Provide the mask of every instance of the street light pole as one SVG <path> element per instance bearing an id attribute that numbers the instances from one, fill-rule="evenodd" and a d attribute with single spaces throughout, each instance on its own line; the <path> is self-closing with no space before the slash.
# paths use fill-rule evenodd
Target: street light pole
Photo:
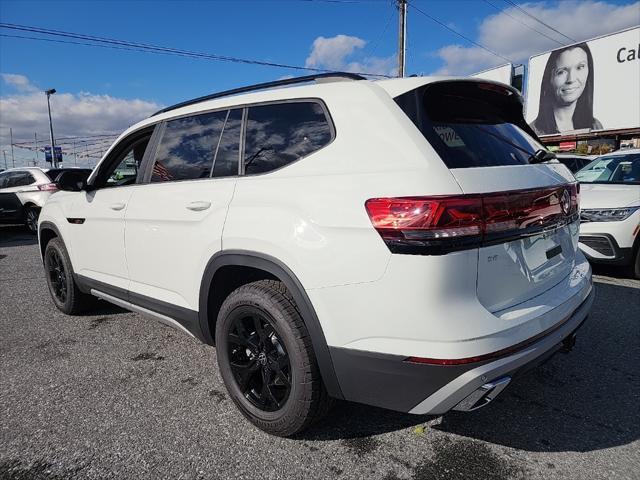
<path id="1" fill-rule="evenodd" d="M 11 151 L 12 165 L 15 169 L 15 165 L 14 150 L 13 143 L 12 128 L 10 128 L 10 133 Z"/>
<path id="2" fill-rule="evenodd" d="M 48 112 L 49 116 L 50 134 L 51 148 L 52 162 L 53 168 L 58 168 L 55 152 L 55 146 L 52 122 L 50 103 L 50 95 L 55 94 L 57 90 L 53 89 L 48 89 L 50 90 L 45 91 L 47 98 Z"/>

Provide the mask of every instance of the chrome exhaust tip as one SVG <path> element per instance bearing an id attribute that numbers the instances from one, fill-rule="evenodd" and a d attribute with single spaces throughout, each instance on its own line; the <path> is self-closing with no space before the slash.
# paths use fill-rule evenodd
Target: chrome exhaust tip
<path id="1" fill-rule="evenodd" d="M 484 384 L 469 395 L 454 407 L 453 410 L 462 411 L 473 411 L 485 406 L 497 397 L 506 387 L 511 382 L 511 377 L 505 376 L 491 382 Z"/>

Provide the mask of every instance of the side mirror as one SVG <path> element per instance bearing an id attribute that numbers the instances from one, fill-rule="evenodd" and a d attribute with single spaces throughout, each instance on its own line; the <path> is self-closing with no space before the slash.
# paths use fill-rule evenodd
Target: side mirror
<path id="1" fill-rule="evenodd" d="M 86 181 L 88 177 L 86 173 L 73 171 L 74 170 L 68 170 L 63 172 L 56 178 L 56 182 L 60 190 L 67 191 L 80 191 L 86 189 Z"/>

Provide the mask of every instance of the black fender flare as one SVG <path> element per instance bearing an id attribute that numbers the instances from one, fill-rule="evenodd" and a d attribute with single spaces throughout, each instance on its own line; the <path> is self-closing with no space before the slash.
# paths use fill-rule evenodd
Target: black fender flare
<path id="1" fill-rule="evenodd" d="M 332 397 L 340 399 L 344 398 L 336 375 L 331 356 L 322 327 L 312 304 L 301 283 L 292 271 L 283 263 L 274 257 L 257 252 L 241 250 L 225 250 L 217 253 L 211 257 L 205 269 L 201 283 L 199 298 L 199 319 L 200 327 L 205 338 L 208 342 L 213 343 L 214 332 L 210 331 L 209 325 L 208 298 L 213 279 L 217 271 L 224 266 L 245 266 L 259 269 L 267 272 L 283 282 L 293 297 L 309 332 L 321 375 L 328 393 Z"/>
<path id="2" fill-rule="evenodd" d="M 44 221 L 39 224 L 38 229 L 38 244 L 41 254 L 43 260 L 43 251 L 41 243 L 41 234 L 42 230 L 48 229 L 53 231 L 57 237 L 61 238 L 64 243 L 64 239 L 56 225 L 49 221 Z"/>

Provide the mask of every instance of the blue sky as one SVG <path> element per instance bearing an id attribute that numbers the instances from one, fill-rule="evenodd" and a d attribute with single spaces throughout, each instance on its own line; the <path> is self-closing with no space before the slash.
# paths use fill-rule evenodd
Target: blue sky
<path id="1" fill-rule="evenodd" d="M 25 1 L 1 0 L 0 21 L 153 44 L 216 54 L 320 68 L 361 70 L 391 73 L 396 66 L 397 32 L 397 11 L 392 0 L 293 1 L 245 0 L 197 2 L 153 1 Z M 33 131 L 46 135 L 46 103 L 41 90 L 54 87 L 60 92 L 53 98 L 61 134 L 84 134 L 118 131 L 156 108 L 215 91 L 305 73 L 292 70 L 111 49 L 0 37 L 0 142 L 5 145 L 9 126 L 19 139 L 33 138 Z M 415 5 L 465 35 L 516 62 L 525 62 L 530 55 L 554 48 L 568 41 L 530 18 L 504 0 L 412 0 Z M 408 74 L 469 74 L 504 62 L 409 8 L 408 15 Z M 515 3 L 579 41 L 640 23 L 640 2 L 624 0 L 558 1 Z M 533 31 L 535 27 L 556 39 L 556 43 Z M 24 33 L 0 28 L 0 34 L 29 35 Z M 93 128 L 85 129 L 95 119 Z"/>
<path id="2" fill-rule="evenodd" d="M 387 58 L 395 53 L 397 44 L 397 13 L 390 0 L 356 3 L 341 3 L 305 1 L 119 2 L 48 2 L 10 1 L 2 3 L 2 22 L 32 25 L 114 38 L 145 42 L 192 50 L 303 66 L 315 39 L 341 34 L 358 37 L 368 42 L 363 53 Z M 1 38 L 0 54 L 2 71 L 23 74 L 40 86 L 55 85 L 60 90 L 105 93 L 126 98 L 143 98 L 165 103 L 243 84 L 269 80 L 297 72 L 291 70 L 198 60 L 170 56 L 6 38 Z M 409 29 L 410 49 L 408 73 L 435 71 L 443 63 L 433 53 L 440 47 L 460 39 L 414 11 L 409 11 Z M 417 4 L 462 31 L 473 34 L 483 17 L 498 12 L 487 3 L 475 1 L 430 1 Z"/>

